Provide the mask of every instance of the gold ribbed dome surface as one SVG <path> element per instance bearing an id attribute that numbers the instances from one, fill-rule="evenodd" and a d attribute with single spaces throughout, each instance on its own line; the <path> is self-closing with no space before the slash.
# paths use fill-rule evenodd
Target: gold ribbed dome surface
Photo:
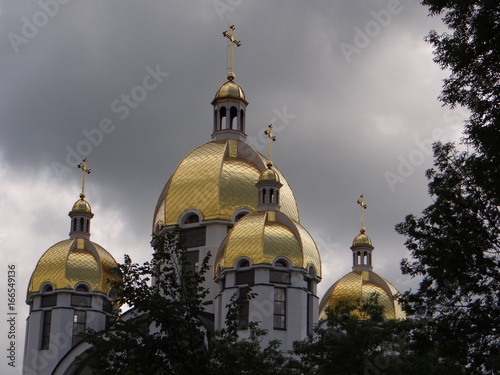
<path id="1" fill-rule="evenodd" d="M 272 169 L 273 164 L 269 162 L 267 165 L 268 168 L 262 172 L 259 178 L 259 181 L 280 182 L 280 179 L 278 173 Z"/>
<path id="2" fill-rule="evenodd" d="M 84 199 L 82 198 L 75 202 L 75 203 L 73 206 L 72 211 L 76 211 L 81 212 L 91 213 L 91 208 L 90 204 Z"/>
<path id="3" fill-rule="evenodd" d="M 256 211 L 258 202 L 258 191 L 255 185 L 261 174 L 266 168 L 267 159 L 250 146 L 244 142 L 235 140 L 222 140 L 207 143 L 195 149 L 183 159 L 165 186 L 160 196 L 155 210 L 153 226 L 173 225 L 177 224 L 182 214 L 188 210 L 196 210 L 200 212 L 203 220 L 231 220 L 235 212 L 241 209 Z M 276 170 L 283 186 L 280 190 L 281 210 L 293 219 L 299 222 L 299 216 L 296 201 L 290 186 L 279 170 Z"/>
<path id="4" fill-rule="evenodd" d="M 214 101 L 221 99 L 238 99 L 246 101 L 245 95 L 243 90 L 238 84 L 230 80 L 221 85 L 221 86 L 216 93 Z"/>
<path id="5" fill-rule="evenodd" d="M 406 317 L 394 297 L 398 292 L 396 288 L 388 281 L 374 272 L 370 271 L 354 271 L 347 274 L 337 281 L 324 295 L 320 303 L 319 309 L 320 313 L 320 319 L 326 319 L 325 309 L 328 307 L 332 308 L 339 303 L 354 303 L 358 301 L 366 301 L 374 293 L 378 293 L 378 303 L 385 309 L 383 314 L 386 319 L 401 319 Z"/>
<path id="6" fill-rule="evenodd" d="M 258 211 L 247 215 L 240 219 L 228 234 L 220 246 L 215 259 L 214 274 L 219 269 L 234 268 L 238 259 L 245 257 L 249 259 L 252 265 L 262 264 L 271 265 L 279 257 L 284 257 L 288 259 L 293 267 L 302 268 L 308 271 L 310 266 L 314 266 L 316 274 L 321 278 L 321 258 L 315 242 L 310 235 L 299 223 L 292 220 L 281 212 L 269 211 Z"/>
<path id="7" fill-rule="evenodd" d="M 356 236 L 353 241 L 353 246 L 358 245 L 372 245 L 372 242 L 369 236 L 364 233 L 364 231 L 363 231 Z"/>
<path id="8" fill-rule="evenodd" d="M 69 289 L 74 289 L 79 282 L 85 282 L 91 286 L 93 292 L 100 292 L 106 294 L 111 290 L 108 280 L 117 280 L 118 276 L 113 270 L 119 267 L 113 257 L 101 246 L 83 238 L 77 238 L 62 241 L 49 248 L 41 257 L 31 277 L 28 288 L 28 294 L 39 292 L 45 283 L 52 283 L 54 290 Z"/>

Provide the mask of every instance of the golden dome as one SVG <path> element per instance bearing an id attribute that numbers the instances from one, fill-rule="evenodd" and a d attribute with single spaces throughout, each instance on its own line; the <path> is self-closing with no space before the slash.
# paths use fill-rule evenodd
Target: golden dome
<path id="1" fill-rule="evenodd" d="M 164 225 L 173 225 L 178 224 L 179 219 L 184 212 L 191 209 L 199 211 L 203 220 L 231 220 L 235 212 L 241 209 L 256 211 L 258 202 L 258 190 L 255 185 L 266 166 L 267 159 L 250 146 L 244 142 L 235 140 L 221 140 L 207 143 L 195 149 L 183 159 L 165 186 L 160 196 L 155 210 L 153 226 L 157 224 Z M 280 172 L 276 170 L 284 186 L 280 189 L 280 200 L 281 210 L 294 220 L 299 222 L 298 208 L 293 193 L 286 180 Z"/>
<path id="2" fill-rule="evenodd" d="M 224 99 L 233 99 L 242 100 L 246 103 L 245 95 L 243 90 L 238 84 L 231 80 L 229 80 L 220 86 L 216 94 L 212 103 L 212 104 L 217 101 L 220 101 Z"/>
<path id="3" fill-rule="evenodd" d="M 83 197 L 76 202 L 75 203 L 72 209 L 72 211 L 76 211 L 81 212 L 91 213 L 91 208 L 89 203 L 85 200 L 84 201 Z"/>
<path id="4" fill-rule="evenodd" d="M 319 305 L 320 319 L 326 319 L 325 309 L 328 307 L 332 308 L 339 303 L 343 302 L 350 303 L 367 300 L 374 293 L 378 293 L 378 303 L 385 308 L 383 314 L 386 319 L 404 319 L 405 315 L 394 297 L 398 292 L 396 288 L 388 281 L 374 272 L 368 271 L 352 271 L 341 278 L 326 292 Z"/>
<path id="5" fill-rule="evenodd" d="M 355 237 L 353 241 L 352 246 L 361 245 L 368 245 L 372 246 L 372 242 L 369 236 L 365 234 L 365 229 L 363 228 L 361 228 L 360 233 Z"/>
<path id="6" fill-rule="evenodd" d="M 101 246 L 83 238 L 77 238 L 62 241 L 49 248 L 41 257 L 31 277 L 28 288 L 28 294 L 40 292 L 42 286 L 46 283 L 52 283 L 54 290 L 69 289 L 74 289 L 79 282 L 85 282 L 91 286 L 93 292 L 99 292 L 107 294 L 111 288 L 109 284 L 108 280 L 118 280 L 119 278 L 113 270 L 119 267 L 113 257 Z"/>
<path id="7" fill-rule="evenodd" d="M 261 174 L 259 178 L 259 182 L 260 181 L 281 182 L 278 174 L 272 169 L 273 165 L 271 161 L 268 161 L 267 165 L 267 169 L 264 170 Z"/>
<path id="8" fill-rule="evenodd" d="M 244 216 L 239 220 L 228 234 L 220 246 L 215 259 L 214 274 L 219 269 L 233 268 L 240 257 L 247 257 L 252 265 L 259 264 L 266 264 L 271 265 L 277 257 L 287 257 L 293 267 L 304 269 L 308 271 L 310 266 L 314 266 L 317 275 L 321 278 L 321 260 L 319 252 L 314 241 L 310 235 L 299 223 L 292 220 L 280 211 L 258 211 Z"/>

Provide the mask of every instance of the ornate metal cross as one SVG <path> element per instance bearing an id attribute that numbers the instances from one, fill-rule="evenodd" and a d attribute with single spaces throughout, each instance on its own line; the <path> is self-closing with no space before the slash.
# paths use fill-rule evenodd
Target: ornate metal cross
<path id="1" fill-rule="evenodd" d="M 230 28 L 230 32 L 225 31 L 224 30 L 223 35 L 230 40 L 230 46 L 229 44 L 230 53 L 230 57 L 228 71 L 228 78 L 229 80 L 233 80 L 235 76 L 233 70 L 232 72 L 233 64 L 233 55 L 234 45 L 239 46 L 237 47 L 241 46 L 241 42 L 237 40 L 234 38 L 234 34 L 235 26 L 231 24 Z"/>
<path id="2" fill-rule="evenodd" d="M 268 159 L 271 160 L 272 158 L 272 142 L 276 141 L 277 137 L 273 134 L 273 126 L 271 123 L 268 127 L 268 129 L 264 132 L 268 137 Z"/>
<path id="3" fill-rule="evenodd" d="M 364 203 L 364 196 L 365 195 L 361 194 L 359 199 L 357 201 L 357 205 L 358 203 L 361 207 L 361 227 L 364 231 L 364 211 L 367 207 L 367 204 Z"/>
<path id="4" fill-rule="evenodd" d="M 85 196 L 84 190 L 85 184 L 85 176 L 86 174 L 90 174 L 92 172 L 90 168 L 89 170 L 87 167 L 87 158 L 85 158 L 82 163 L 78 164 L 78 168 L 82 169 L 82 191 L 80 195 L 81 198 L 83 199 Z"/>

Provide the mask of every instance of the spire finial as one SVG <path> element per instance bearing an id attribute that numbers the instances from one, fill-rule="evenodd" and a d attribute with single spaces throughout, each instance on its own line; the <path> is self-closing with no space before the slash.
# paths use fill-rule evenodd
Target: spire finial
<path id="1" fill-rule="evenodd" d="M 230 32 L 226 31 L 222 32 L 224 36 L 229 39 L 230 43 L 229 45 L 230 55 L 228 71 L 228 75 L 227 76 L 228 80 L 232 81 L 235 77 L 235 75 L 232 69 L 233 69 L 233 55 L 234 45 L 239 46 L 237 47 L 241 46 L 241 42 L 237 40 L 234 38 L 234 34 L 235 26 L 231 24 L 230 28 Z"/>
<path id="2" fill-rule="evenodd" d="M 272 158 L 272 142 L 276 141 L 277 137 L 273 134 L 273 126 L 271 123 L 269 126 L 268 124 L 268 129 L 264 132 L 268 137 L 268 158 L 271 162 Z"/>
<path id="3" fill-rule="evenodd" d="M 367 204 L 364 203 L 364 196 L 365 195 L 361 194 L 359 199 L 357 200 L 357 204 L 359 204 L 361 208 L 361 225 L 360 232 L 363 233 L 365 232 L 364 223 L 364 211 L 367 207 Z"/>
<path id="4" fill-rule="evenodd" d="M 84 187 L 85 189 L 85 176 L 86 174 L 90 174 L 92 172 L 90 168 L 89 170 L 87 167 L 87 158 L 86 158 L 84 159 L 83 159 L 82 163 L 78 164 L 78 168 L 82 169 L 82 191 L 80 195 L 81 200 L 82 199 L 85 198 Z"/>

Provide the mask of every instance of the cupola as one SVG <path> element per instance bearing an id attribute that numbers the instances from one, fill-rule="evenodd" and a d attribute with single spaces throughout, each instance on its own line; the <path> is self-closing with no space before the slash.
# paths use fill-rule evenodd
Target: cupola
<path id="1" fill-rule="evenodd" d="M 245 114 L 247 103 L 243 89 L 238 84 L 234 82 L 235 75 L 232 69 L 234 45 L 239 46 L 242 44 L 234 38 L 234 31 L 235 29 L 234 25 L 230 27 L 230 32 L 224 31 L 223 35 L 229 39 L 229 52 L 230 57 L 227 77 L 228 81 L 223 84 L 218 90 L 212 102 L 214 109 L 213 129 L 212 140 L 219 140 L 230 139 L 237 140 L 246 140 L 245 127 Z"/>
<path id="2" fill-rule="evenodd" d="M 323 297 L 319 305 L 320 319 L 326 319 L 326 312 L 328 308 L 331 309 L 340 304 L 355 304 L 361 302 L 367 301 L 373 294 L 377 294 L 377 303 L 383 307 L 383 315 L 385 319 L 403 319 L 405 316 L 397 301 L 398 290 L 387 280 L 373 271 L 372 260 L 372 253 L 374 249 L 370 237 L 366 234 L 366 230 L 364 226 L 364 211 L 367 207 L 364 201 L 364 197 L 362 194 L 357 202 L 361 208 L 361 225 L 360 232 L 354 239 L 351 247 L 353 258 L 353 263 L 352 272 L 345 275 L 334 283 L 327 291 Z"/>

